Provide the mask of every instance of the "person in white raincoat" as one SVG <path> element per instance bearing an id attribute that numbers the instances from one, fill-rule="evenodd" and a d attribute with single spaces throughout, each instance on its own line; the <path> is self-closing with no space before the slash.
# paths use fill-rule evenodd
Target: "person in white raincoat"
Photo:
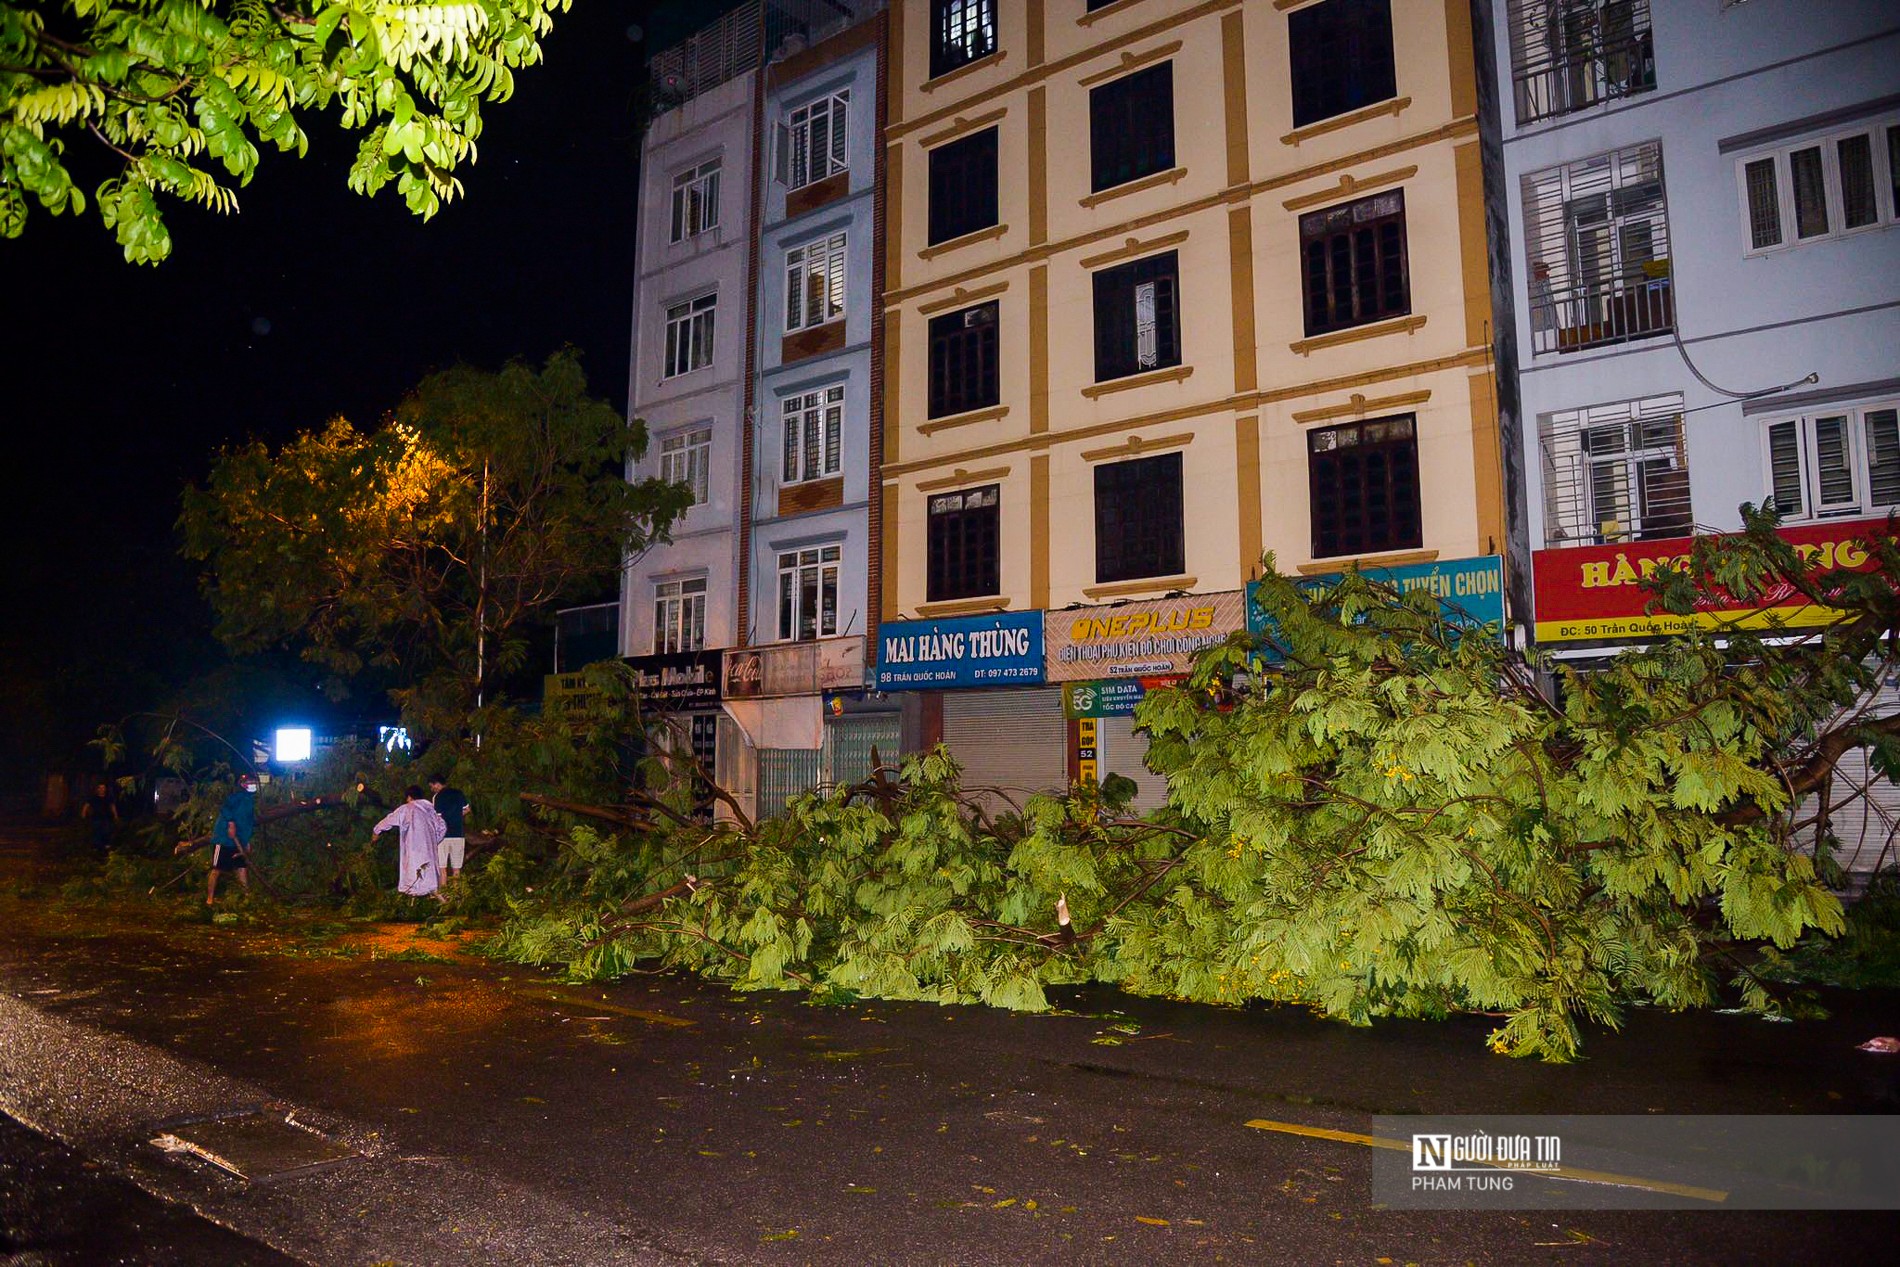
<path id="1" fill-rule="evenodd" d="M 372 830 L 372 841 L 385 830 L 393 828 L 399 832 L 398 866 L 398 890 L 413 897 L 434 894 L 438 888 L 437 846 L 446 834 L 446 823 L 419 786 L 406 789 L 406 801 L 378 822 Z"/>

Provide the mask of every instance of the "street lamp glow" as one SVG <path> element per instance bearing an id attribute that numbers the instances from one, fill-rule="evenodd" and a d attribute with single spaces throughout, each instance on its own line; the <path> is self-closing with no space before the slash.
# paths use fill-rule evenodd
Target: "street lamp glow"
<path id="1" fill-rule="evenodd" d="M 280 764 L 308 760 L 312 750 L 312 731 L 308 728 L 280 728 L 276 731 L 275 748 L 275 758 Z"/>

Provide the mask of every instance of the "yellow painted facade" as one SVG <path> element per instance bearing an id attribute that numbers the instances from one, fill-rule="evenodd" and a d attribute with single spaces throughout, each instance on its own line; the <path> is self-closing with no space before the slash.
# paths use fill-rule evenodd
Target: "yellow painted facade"
<path id="1" fill-rule="evenodd" d="M 896 1 L 891 8 L 887 209 L 883 619 L 1044 607 L 1240 587 L 1270 550 L 1283 570 L 1332 571 L 1346 560 L 1313 558 L 1306 434 L 1312 427 L 1403 412 L 1416 415 L 1423 546 L 1392 561 L 1466 557 L 1500 551 L 1504 536 L 1470 21 L 1464 0 L 1393 0 L 1396 98 L 1299 130 L 1292 123 L 1288 21 L 1296 0 L 1125 0 L 1087 14 L 1084 0 L 1000 0 L 997 53 L 928 81 L 930 3 Z M 1304 335 L 1299 215 L 1394 187 L 1404 191 L 1411 314 L 1310 339 Z M 1186 566 L 1182 575 L 1096 585 L 1092 469 L 1099 462 L 1170 451 L 1183 453 Z M 1168 248 L 1179 253 L 1181 365 L 1097 384 L 1094 367 L 1092 272 Z M 1176 168 L 1097 194 L 1090 193 L 1089 88 L 1164 60 L 1173 62 Z M 925 601 L 927 494 L 993 482 L 1001 484 L 1002 591 L 990 600 Z M 996 407 L 948 418 L 925 417 L 929 317 L 993 297 L 999 303 L 1001 400 Z M 929 149 L 993 124 L 999 128 L 999 228 L 927 247 Z"/>

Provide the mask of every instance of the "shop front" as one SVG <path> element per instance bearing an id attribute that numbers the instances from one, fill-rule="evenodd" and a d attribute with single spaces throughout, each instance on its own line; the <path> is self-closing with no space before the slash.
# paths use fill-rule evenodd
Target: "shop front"
<path id="1" fill-rule="evenodd" d="M 1784 584 L 1750 602 L 1724 594 L 1711 595 L 1691 614 L 1653 613 L 1645 610 L 1654 595 L 1641 583 L 1666 566 L 1687 563 L 1695 538 L 1679 537 L 1652 541 L 1543 550 L 1533 553 L 1536 640 L 1559 656 L 1584 665 L 1641 642 L 1698 628 L 1718 635 L 1725 629 L 1808 631 L 1833 622 L 1841 613 Z M 1854 883 L 1861 883 L 1878 867 L 1895 863 L 1896 824 L 1900 824 L 1900 788 L 1873 769 L 1867 749 L 1846 753 L 1836 768 L 1827 820 L 1838 843 L 1836 858 Z M 1891 533 L 1887 519 L 1874 518 L 1785 527 L 1778 532 L 1815 568 L 1870 572 L 1877 565 L 1862 540 Z M 1873 716 L 1900 713 L 1900 682 L 1888 676 L 1862 704 Z M 1797 811 L 1797 818 L 1815 819 L 1812 809 Z"/>
<path id="2" fill-rule="evenodd" d="M 733 740 L 732 755 L 722 768 L 722 785 L 750 808 L 755 818 L 780 812 L 792 798 L 807 791 L 856 783 L 871 774 L 873 751 L 881 762 L 895 763 L 901 748 L 901 720 L 897 704 L 865 690 L 865 638 L 858 636 L 768 645 L 727 651 L 724 662 L 724 709 Z"/>
<path id="3" fill-rule="evenodd" d="M 1047 650 L 1049 679 L 1062 684 L 1066 758 L 1071 776 L 1080 781 L 1099 781 L 1114 773 L 1135 781 L 1134 809 L 1143 813 L 1166 803 L 1166 781 L 1146 766 L 1147 739 L 1136 731 L 1134 707 L 1148 690 L 1178 683 L 1192 671 L 1196 655 L 1246 627 L 1242 590 L 1067 609 L 1048 614 Z"/>
<path id="4" fill-rule="evenodd" d="M 1064 789 L 1069 781 L 1065 752 L 1065 730 L 1059 692 L 1045 687 L 1044 612 L 992 612 L 937 620 L 884 622 L 879 628 L 875 683 L 881 693 L 913 692 L 924 694 L 924 747 L 940 740 L 963 766 L 963 784 L 993 808 L 1020 807 L 1031 794 Z"/>

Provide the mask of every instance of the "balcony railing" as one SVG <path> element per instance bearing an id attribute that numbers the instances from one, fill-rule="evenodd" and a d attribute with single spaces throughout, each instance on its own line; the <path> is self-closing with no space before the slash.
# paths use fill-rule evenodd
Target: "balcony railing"
<path id="1" fill-rule="evenodd" d="M 1511 0 L 1513 75 L 1517 121 L 1520 125 L 1569 113 L 1598 103 L 1654 89 L 1657 83 L 1647 0 Z"/>
<path id="2" fill-rule="evenodd" d="M 1530 300 L 1533 352 L 1571 352 L 1666 334 L 1675 328 L 1671 277 L 1640 274 L 1633 277 L 1612 279 L 1595 284 L 1558 289 L 1533 287 Z"/>

